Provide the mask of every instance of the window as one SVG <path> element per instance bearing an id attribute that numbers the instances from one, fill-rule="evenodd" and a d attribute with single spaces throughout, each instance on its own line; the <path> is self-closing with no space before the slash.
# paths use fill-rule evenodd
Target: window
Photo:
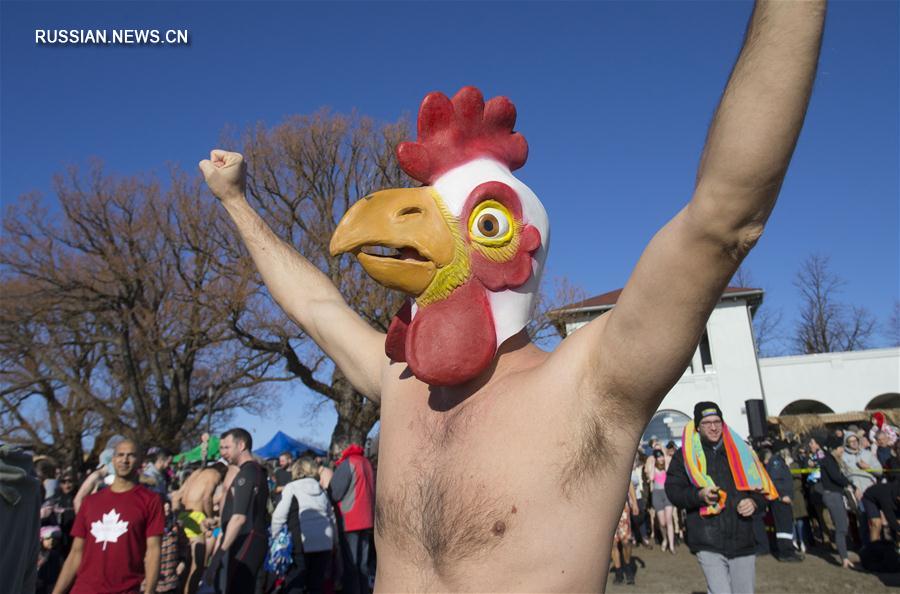
<path id="1" fill-rule="evenodd" d="M 704 332 L 700 342 L 699 347 L 703 372 L 709 372 L 713 370 L 713 365 L 709 340 L 708 333 Z"/>

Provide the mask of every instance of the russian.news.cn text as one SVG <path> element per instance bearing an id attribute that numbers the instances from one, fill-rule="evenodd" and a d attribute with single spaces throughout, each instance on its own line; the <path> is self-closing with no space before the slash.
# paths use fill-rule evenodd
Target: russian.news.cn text
<path id="1" fill-rule="evenodd" d="M 169 29 L 162 31 L 155 29 L 35 29 L 35 43 L 41 45 L 186 45 L 190 43 L 189 31 L 185 29 Z"/>

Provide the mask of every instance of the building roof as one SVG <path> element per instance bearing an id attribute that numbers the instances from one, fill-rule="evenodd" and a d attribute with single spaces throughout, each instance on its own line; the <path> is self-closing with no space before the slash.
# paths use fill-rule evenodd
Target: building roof
<path id="1" fill-rule="evenodd" d="M 567 334 L 566 327 L 566 320 L 571 321 L 573 317 L 578 318 L 585 314 L 597 316 L 613 308 L 616 304 L 623 289 L 618 289 L 550 311 L 547 315 L 550 319 L 560 335 L 564 338 Z M 752 316 L 762 302 L 764 291 L 759 288 L 737 287 L 727 287 L 719 301 L 728 301 L 740 299 L 746 300 L 750 306 Z"/>
<path id="2" fill-rule="evenodd" d="M 584 312 L 603 311 L 612 308 L 616 303 L 623 289 L 618 289 L 602 294 L 557 309 L 550 313 L 555 316 Z M 742 298 L 747 299 L 755 308 L 762 300 L 763 290 L 758 288 L 736 287 L 727 287 L 722 296 L 721 301 Z"/>

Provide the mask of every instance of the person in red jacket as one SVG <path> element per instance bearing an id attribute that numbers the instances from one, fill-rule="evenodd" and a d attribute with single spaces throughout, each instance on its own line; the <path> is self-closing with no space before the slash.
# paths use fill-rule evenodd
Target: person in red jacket
<path id="1" fill-rule="evenodd" d="M 370 554 L 373 548 L 374 502 L 374 473 L 370 462 L 364 455 L 363 446 L 351 443 L 349 437 L 343 435 L 335 437 L 331 452 L 336 461 L 336 467 L 328 488 L 329 494 L 339 512 L 338 516 L 340 547 L 343 560 L 343 594 L 356 594 L 369 592 Z"/>

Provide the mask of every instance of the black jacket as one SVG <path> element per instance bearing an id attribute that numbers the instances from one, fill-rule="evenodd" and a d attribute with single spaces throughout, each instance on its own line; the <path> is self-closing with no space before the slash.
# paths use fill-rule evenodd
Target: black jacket
<path id="1" fill-rule="evenodd" d="M 779 499 L 785 496 L 792 497 L 794 489 L 793 480 L 790 470 L 784 459 L 777 455 L 773 455 L 765 467 L 778 493 Z"/>
<path id="2" fill-rule="evenodd" d="M 682 449 L 677 450 L 670 463 L 665 484 L 666 495 L 675 506 L 686 510 L 687 543 L 692 553 L 703 551 L 715 552 L 731 558 L 755 554 L 756 544 L 753 529 L 753 518 L 739 515 L 736 510 L 738 503 L 743 499 L 752 498 L 756 503 L 758 509 L 765 504 L 765 499 L 760 495 L 737 491 L 733 479 L 725 451 L 720 442 L 716 448 L 704 442 L 703 447 L 707 463 L 707 472 L 718 487 L 728 493 L 724 508 L 719 514 L 702 517 L 699 512 L 703 504 L 699 496 L 700 489 L 693 485 L 684 466 Z"/>
<path id="3" fill-rule="evenodd" d="M 822 487 L 827 491 L 838 492 L 842 492 L 844 487 L 850 486 L 850 481 L 844 476 L 836 459 L 832 454 L 826 453 L 819 463 L 821 471 L 821 479 Z"/>

